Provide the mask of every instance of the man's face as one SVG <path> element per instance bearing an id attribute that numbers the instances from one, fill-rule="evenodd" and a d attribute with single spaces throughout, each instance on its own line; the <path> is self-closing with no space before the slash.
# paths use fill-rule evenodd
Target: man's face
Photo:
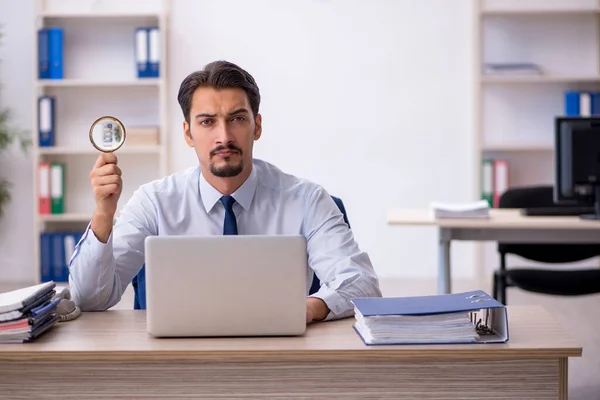
<path id="1" fill-rule="evenodd" d="M 225 178 L 233 177 L 238 175 L 252 164 L 252 153 L 254 141 L 259 139 L 261 132 L 261 118 L 260 114 L 253 116 L 247 95 L 242 89 L 223 89 L 219 90 L 209 87 L 201 87 L 194 92 L 190 110 L 190 123 L 184 122 L 184 130 L 186 142 L 190 147 L 194 147 L 199 161 L 204 170 L 209 171 L 215 176 Z"/>

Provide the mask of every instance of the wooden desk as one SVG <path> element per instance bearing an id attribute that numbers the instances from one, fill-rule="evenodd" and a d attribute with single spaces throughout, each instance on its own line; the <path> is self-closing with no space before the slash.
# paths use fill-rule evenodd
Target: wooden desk
<path id="1" fill-rule="evenodd" d="M 450 266 L 450 245 L 452 240 L 477 241 L 503 241 L 513 243 L 600 243 L 600 221 L 582 220 L 578 217 L 530 217 L 521 215 L 519 210 L 509 209 L 496 209 L 490 210 L 490 219 L 433 219 L 428 209 L 393 209 L 388 212 L 388 224 L 393 225 L 416 226 L 433 226 L 438 228 L 439 243 L 438 258 L 438 294 L 451 293 Z"/>
<path id="2" fill-rule="evenodd" d="M 567 399 L 567 379 L 568 357 L 581 356 L 582 350 L 542 307 L 529 307 L 508 307 L 510 342 L 505 344 L 481 345 L 366 346 L 351 327 L 352 319 L 310 325 L 303 337 L 195 339 L 154 339 L 145 332 L 145 311 L 109 311 L 101 313 L 84 313 L 79 319 L 59 324 L 36 342 L 22 345 L 0 345 L 0 398 L 47 399 L 172 398 L 218 398 L 413 399 L 485 399 Z"/>

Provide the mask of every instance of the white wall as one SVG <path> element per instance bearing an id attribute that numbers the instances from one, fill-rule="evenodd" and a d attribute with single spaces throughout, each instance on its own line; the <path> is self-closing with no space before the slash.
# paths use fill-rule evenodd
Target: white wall
<path id="1" fill-rule="evenodd" d="M 215 59 L 226 59 L 238 63 L 252 73 L 260 86 L 263 99 L 264 134 L 256 146 L 256 156 L 269 160 L 286 170 L 321 183 L 332 193 L 341 196 L 347 206 L 351 223 L 361 246 L 369 252 L 379 273 L 386 276 L 431 276 L 436 274 L 436 238 L 433 229 L 387 227 L 385 216 L 387 207 L 425 207 L 431 199 L 468 200 L 473 191 L 470 112 L 472 69 L 471 4 L 465 1 L 429 0 L 391 0 L 251 1 L 234 0 L 218 1 L 177 0 L 174 4 L 171 21 L 170 64 L 171 97 L 175 98 L 179 83 L 190 72 Z M 173 169 L 180 169 L 195 162 L 194 153 L 185 146 L 181 132 L 182 113 L 174 101 L 171 111 L 173 131 L 171 150 Z M 457 274 L 471 273 L 472 260 L 463 253 L 453 259 Z"/>
<path id="2" fill-rule="evenodd" d="M 179 84 L 187 74 L 216 59 L 225 59 L 237 63 L 254 75 L 261 89 L 264 132 L 255 149 L 257 157 L 270 161 L 287 171 L 316 181 L 344 200 L 359 244 L 369 252 L 380 277 L 436 276 L 436 239 L 434 229 L 387 227 L 385 216 L 388 207 L 426 207 L 431 200 L 468 201 L 474 192 L 471 114 L 473 63 L 471 2 L 439 0 L 315 0 L 299 2 L 270 0 L 241 1 L 176 0 L 172 3 L 169 38 L 170 165 L 173 172 L 197 163 L 194 154 L 183 142 L 181 127 L 182 115 L 176 100 Z M 23 126 L 31 127 L 32 11 L 29 5 L 0 0 L 0 23 L 6 24 L 5 46 L 0 47 L 0 80 L 5 86 L 0 98 L 3 105 L 10 100 Z M 11 215 L 0 221 L 0 278 L 11 280 L 23 280 L 29 277 L 19 271 L 29 262 L 28 242 L 31 236 L 32 204 L 31 165 L 24 157 L 15 154 L 0 162 L 3 176 L 7 165 L 19 169 Z M 473 271 L 472 248 L 462 243 L 453 249 L 454 275 L 470 275 Z M 26 48 L 28 52 L 16 55 L 19 48 Z"/>

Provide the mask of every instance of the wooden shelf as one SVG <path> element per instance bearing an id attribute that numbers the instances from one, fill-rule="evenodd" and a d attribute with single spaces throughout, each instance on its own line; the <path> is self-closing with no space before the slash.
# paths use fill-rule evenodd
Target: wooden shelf
<path id="1" fill-rule="evenodd" d="M 73 79 L 39 80 L 37 82 L 38 86 L 43 88 L 50 87 L 87 87 L 85 88 L 94 87 L 120 87 L 143 86 L 160 86 L 163 82 L 163 78 L 142 78 L 144 79 L 120 80 L 105 80 L 83 79 Z"/>
<path id="2" fill-rule="evenodd" d="M 517 9 L 483 9 L 480 11 L 483 16 L 500 16 L 523 15 L 564 15 L 583 14 L 583 15 L 596 13 L 600 13 L 600 7 L 588 7 L 584 8 L 561 9 L 559 8 L 553 9 L 529 9 L 525 8 Z"/>
<path id="3" fill-rule="evenodd" d="M 90 145 L 89 147 L 41 147 L 37 150 L 40 155 L 78 155 L 99 154 L 101 153 Z M 116 151 L 116 155 L 127 154 L 158 154 L 162 151 L 160 146 L 129 146 L 125 145 Z"/>
<path id="4" fill-rule="evenodd" d="M 552 144 L 531 144 L 523 143 L 525 144 L 517 143 L 497 143 L 493 144 L 486 144 L 482 146 L 482 151 L 487 152 L 551 152 L 555 149 Z"/>
<path id="5" fill-rule="evenodd" d="M 162 14 L 159 12 L 132 12 L 128 11 L 116 12 L 62 12 L 44 11 L 39 14 L 40 18 L 57 19 L 104 19 L 108 18 L 112 19 L 116 18 L 131 19 L 160 18 Z"/>
<path id="6" fill-rule="evenodd" d="M 39 219 L 44 222 L 87 222 L 91 221 L 93 215 L 93 211 L 88 213 L 73 213 L 53 214 L 39 215 Z"/>
<path id="7" fill-rule="evenodd" d="M 531 83 L 600 83 L 600 75 L 590 76 L 576 76 L 544 75 L 482 75 L 480 79 L 482 83 L 497 83 L 508 84 Z"/>

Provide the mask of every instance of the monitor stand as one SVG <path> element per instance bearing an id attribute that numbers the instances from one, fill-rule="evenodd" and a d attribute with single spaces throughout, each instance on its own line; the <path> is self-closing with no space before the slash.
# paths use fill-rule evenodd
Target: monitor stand
<path id="1" fill-rule="evenodd" d="M 584 220 L 600 220 L 600 184 L 596 184 L 595 186 L 594 184 L 594 214 L 586 214 L 580 215 L 580 218 Z"/>

